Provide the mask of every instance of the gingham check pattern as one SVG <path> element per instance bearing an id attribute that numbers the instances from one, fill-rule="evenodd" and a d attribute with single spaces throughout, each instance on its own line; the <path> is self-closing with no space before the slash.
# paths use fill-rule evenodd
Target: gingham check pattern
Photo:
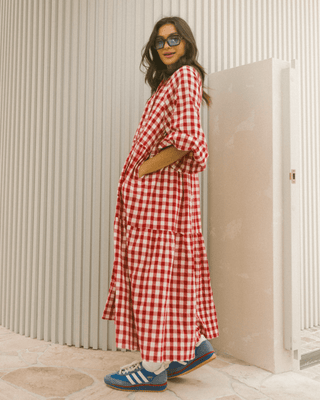
<path id="1" fill-rule="evenodd" d="M 208 156 L 206 140 L 200 124 L 200 107 L 202 95 L 202 85 L 200 76 L 193 67 L 183 66 L 171 76 L 167 82 L 161 84 L 156 92 L 148 101 L 134 138 L 131 150 L 123 168 L 118 186 L 116 212 L 114 223 L 114 241 L 115 257 L 109 293 L 102 319 L 115 320 L 117 347 L 140 351 L 143 359 L 152 362 L 177 361 L 188 361 L 194 358 L 196 345 L 202 334 L 208 339 L 219 336 L 216 312 L 211 287 L 207 256 L 201 229 L 200 196 L 198 173 L 205 169 Z M 173 164 L 154 173 L 138 178 L 139 166 L 149 157 L 154 157 L 160 150 L 171 145 L 182 151 L 192 150 L 193 156 L 187 155 Z"/>

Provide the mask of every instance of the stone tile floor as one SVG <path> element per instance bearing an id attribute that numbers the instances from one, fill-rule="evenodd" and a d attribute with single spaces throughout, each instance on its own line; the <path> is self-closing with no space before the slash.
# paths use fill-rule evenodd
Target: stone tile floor
<path id="1" fill-rule="evenodd" d="M 320 326 L 302 330 L 301 333 L 301 354 L 305 354 L 316 350 L 320 350 Z"/>
<path id="2" fill-rule="evenodd" d="M 119 370 L 121 366 L 140 359 L 140 352 L 116 352 L 86 349 L 58 345 L 30 338 L 16 334 L 0 326 L 0 400 L 94 400 L 107 399 L 151 400 L 155 399 L 208 400 L 262 400 L 266 399 L 279 400 L 320 400 L 320 366 L 309 368 L 303 371 L 274 374 L 241 361 L 222 353 L 218 353 L 216 359 L 183 377 L 170 380 L 166 391 L 161 393 L 131 392 L 123 392 L 111 389 L 104 384 L 103 379 L 106 374 Z"/>

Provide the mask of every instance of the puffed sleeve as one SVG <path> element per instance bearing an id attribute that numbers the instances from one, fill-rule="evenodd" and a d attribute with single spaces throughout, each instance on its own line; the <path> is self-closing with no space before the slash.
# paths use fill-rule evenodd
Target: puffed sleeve
<path id="1" fill-rule="evenodd" d="M 160 151 L 167 147 L 172 145 L 182 151 L 193 151 L 193 156 L 188 154 L 176 162 L 170 165 L 171 168 L 184 173 L 197 173 L 203 171 L 206 167 L 206 163 L 208 156 L 208 149 L 204 133 L 201 127 L 200 113 L 200 109 L 202 97 L 202 82 L 199 73 L 193 68 L 189 66 L 183 66 L 172 75 L 173 93 L 174 98 L 173 105 L 173 110 L 169 124 L 166 130 L 166 135 L 160 143 L 157 149 Z"/>

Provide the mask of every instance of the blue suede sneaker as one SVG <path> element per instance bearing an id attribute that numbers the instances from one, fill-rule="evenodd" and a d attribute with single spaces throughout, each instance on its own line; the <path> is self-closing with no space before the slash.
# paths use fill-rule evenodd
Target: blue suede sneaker
<path id="1" fill-rule="evenodd" d="M 161 392 L 167 390 L 167 373 L 164 364 L 155 372 L 151 372 L 142 367 L 142 361 L 134 361 L 134 362 L 125 366 L 121 367 L 117 373 L 113 373 L 105 376 L 104 381 L 108 386 L 114 389 L 124 391 L 134 391 L 157 392 Z"/>
<path id="2" fill-rule="evenodd" d="M 202 366 L 207 363 L 216 358 L 216 355 L 214 351 L 210 342 L 206 339 L 203 336 L 199 345 L 195 349 L 195 359 L 188 361 L 181 361 L 183 362 L 174 361 L 170 363 L 167 369 L 167 379 L 171 379 L 179 376 L 184 375 Z"/>

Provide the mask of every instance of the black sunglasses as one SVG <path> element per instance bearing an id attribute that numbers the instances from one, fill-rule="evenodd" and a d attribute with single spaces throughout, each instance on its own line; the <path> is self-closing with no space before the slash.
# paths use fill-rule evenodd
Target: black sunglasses
<path id="1" fill-rule="evenodd" d="M 178 46 L 180 44 L 181 40 L 180 36 L 176 35 L 174 36 L 170 36 L 166 39 L 165 39 L 162 37 L 158 37 L 155 41 L 155 43 L 154 48 L 157 50 L 162 49 L 164 46 L 166 41 L 170 47 Z"/>

